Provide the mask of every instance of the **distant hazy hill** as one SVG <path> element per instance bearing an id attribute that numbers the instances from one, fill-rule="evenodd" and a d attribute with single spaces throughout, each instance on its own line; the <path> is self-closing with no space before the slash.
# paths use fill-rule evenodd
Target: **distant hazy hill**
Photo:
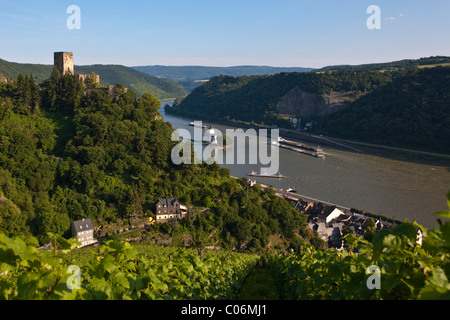
<path id="1" fill-rule="evenodd" d="M 119 65 L 94 65 L 90 66 L 75 66 L 75 73 L 88 74 L 94 72 L 100 76 L 101 84 L 108 85 L 123 84 L 124 86 L 134 90 L 139 95 L 149 92 L 161 99 L 166 98 L 174 98 L 186 96 L 188 93 L 181 85 L 173 81 L 166 79 L 157 78 L 131 68 Z M 53 67 L 52 65 L 29 64 L 25 64 L 10 62 L 0 59 L 0 71 L 6 78 L 15 79 L 19 73 L 26 75 L 33 74 L 37 82 L 40 83 L 50 77 Z"/>
<path id="2" fill-rule="evenodd" d="M 382 63 L 378 63 L 357 65 L 344 65 L 328 66 L 321 69 L 317 70 L 318 72 L 333 71 L 346 71 L 369 70 L 393 70 L 426 67 L 445 64 L 450 64 L 450 57 L 442 56 L 436 56 L 434 57 L 421 58 L 415 60 L 411 59 L 407 59 L 398 61 Z"/>
<path id="3" fill-rule="evenodd" d="M 21 73 L 25 75 L 33 74 L 37 82 L 40 83 L 45 80 L 49 78 L 52 70 L 53 66 L 48 65 L 34 64 L 23 64 L 11 62 L 5 61 L 7 60 L 0 59 L 0 71 L 6 78 L 13 79 L 17 78 L 18 74 Z"/>
<path id="4" fill-rule="evenodd" d="M 174 98 L 186 96 L 188 93 L 181 85 L 172 80 L 155 77 L 131 68 L 119 65 L 92 65 L 90 66 L 75 66 L 75 72 L 82 74 L 89 74 L 93 72 L 100 75 L 101 83 L 107 85 L 113 85 L 120 83 L 127 87 L 132 89 L 139 94 L 150 92 L 160 99 L 165 98 Z"/>
<path id="5" fill-rule="evenodd" d="M 300 117 L 315 114 L 324 114 L 337 107 L 341 108 L 363 93 L 392 81 L 392 73 L 364 70 L 357 73 L 347 71 L 326 73 L 304 72 L 279 73 L 274 75 L 233 77 L 229 76 L 217 76 L 202 86 L 196 89 L 182 101 L 178 100 L 166 112 L 182 116 L 197 117 L 201 119 L 214 118 L 223 120 L 227 118 L 236 120 L 262 122 L 276 124 L 277 114 L 291 114 Z"/>
<path id="6" fill-rule="evenodd" d="M 233 76 L 271 75 L 283 72 L 306 72 L 315 70 L 311 68 L 293 67 L 287 67 L 253 66 L 216 67 L 202 66 L 165 66 L 156 65 L 152 66 L 138 66 L 132 68 L 156 77 L 165 78 L 176 81 L 184 86 L 187 90 L 192 91 L 203 84 L 202 80 L 208 80 L 216 76 L 222 75 Z"/>

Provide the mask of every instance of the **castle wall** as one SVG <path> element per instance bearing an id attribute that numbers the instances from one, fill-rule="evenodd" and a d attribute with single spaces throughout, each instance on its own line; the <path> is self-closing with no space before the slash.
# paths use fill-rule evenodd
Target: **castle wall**
<path id="1" fill-rule="evenodd" d="M 86 86 L 87 86 L 87 80 L 91 75 L 82 74 L 78 74 L 78 77 L 81 82 Z M 98 75 L 96 75 L 95 82 L 98 84 L 100 84 L 100 76 Z"/>

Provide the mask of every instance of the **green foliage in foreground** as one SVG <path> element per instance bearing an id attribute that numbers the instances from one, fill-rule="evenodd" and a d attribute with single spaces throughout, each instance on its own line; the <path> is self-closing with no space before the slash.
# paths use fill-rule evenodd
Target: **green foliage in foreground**
<path id="1" fill-rule="evenodd" d="M 364 300 L 373 299 L 377 300 L 450 299 L 450 222 L 443 224 L 439 229 L 427 230 L 415 223 L 406 222 L 390 230 L 383 230 L 375 236 L 372 243 L 356 238 L 352 235 L 347 235 L 346 240 L 354 250 L 340 252 L 336 250 L 320 251 L 305 246 L 299 254 L 287 256 L 271 256 L 270 264 L 278 280 L 283 299 Z M 369 266 L 375 266 L 379 268 L 379 288 L 369 289 L 367 284 L 376 284 L 374 269 L 370 270 Z M 417 231 L 419 227 L 424 233 L 422 246 L 416 243 Z"/>
<path id="2" fill-rule="evenodd" d="M 59 242 L 58 251 L 38 250 L 36 239 L 22 237 L 10 238 L 0 233 L 0 299 L 53 300 L 201 300 L 236 299 L 249 275 L 260 260 L 260 256 L 241 254 L 227 251 L 219 252 L 206 252 L 202 256 L 192 249 L 165 248 L 109 241 L 97 248 L 72 249 L 78 244 L 73 240 L 66 240 L 59 236 L 49 235 Z M 392 229 L 378 232 L 371 243 L 352 234 L 345 236 L 349 251 L 319 250 L 310 245 L 305 245 L 298 254 L 264 256 L 263 261 L 271 270 L 281 299 L 359 300 L 450 299 L 450 222 L 441 224 L 440 228 L 426 229 L 416 223 L 406 222 Z M 418 229 L 424 233 L 421 245 L 417 241 Z M 436 214 L 442 217 L 450 217 L 450 211 L 443 211 Z M 450 192 L 448 198 L 450 208 Z"/>
<path id="3" fill-rule="evenodd" d="M 97 254 L 92 256 L 89 261 L 67 261 L 72 251 L 67 248 L 75 244 L 58 237 L 63 244 L 63 250 L 56 255 L 49 251 L 36 249 L 34 240 L 17 237 L 12 239 L 0 233 L 0 299 L 13 300 L 19 299 L 32 300 L 170 300 L 203 300 L 232 299 L 236 297 L 246 277 L 258 261 L 259 256 L 224 252 L 205 252 L 203 258 L 193 251 L 182 249 L 174 250 L 170 253 L 157 247 L 148 247 L 144 251 L 129 244 L 110 241 L 100 247 Z M 78 278 L 75 270 L 80 270 Z"/>

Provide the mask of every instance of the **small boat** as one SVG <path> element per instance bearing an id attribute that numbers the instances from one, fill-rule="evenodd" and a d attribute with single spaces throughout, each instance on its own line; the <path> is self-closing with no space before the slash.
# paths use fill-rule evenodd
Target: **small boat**
<path id="1" fill-rule="evenodd" d="M 274 140 L 270 140 L 268 143 L 268 145 L 280 146 L 280 145 L 279 141 Z"/>
<path id="2" fill-rule="evenodd" d="M 201 125 L 194 123 L 196 122 L 191 122 L 190 121 L 189 126 L 196 127 L 200 127 L 205 130 L 209 128 L 205 125 Z"/>
<path id="3" fill-rule="evenodd" d="M 289 188 L 286 190 L 286 192 L 291 193 L 297 193 L 297 191 L 295 189 Z"/>
<path id="4" fill-rule="evenodd" d="M 273 174 L 259 173 L 254 171 L 251 172 L 253 173 L 248 174 L 248 176 L 257 177 L 273 178 L 277 178 L 282 179 L 280 178 L 286 178 L 281 173 Z"/>
<path id="5" fill-rule="evenodd" d="M 314 155 L 317 159 L 318 158 L 325 159 L 325 155 L 322 153 L 318 153 Z"/>

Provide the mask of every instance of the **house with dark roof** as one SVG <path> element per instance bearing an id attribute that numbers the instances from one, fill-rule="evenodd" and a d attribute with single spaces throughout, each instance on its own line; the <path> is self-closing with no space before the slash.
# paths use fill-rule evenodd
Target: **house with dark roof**
<path id="1" fill-rule="evenodd" d="M 165 198 L 157 200 L 159 201 L 156 204 L 156 223 L 164 223 L 183 219 L 186 215 L 185 207 L 180 205 L 180 203 L 177 199 L 171 198 Z"/>
<path id="2" fill-rule="evenodd" d="M 94 227 L 92 222 L 91 219 L 83 219 L 78 221 L 74 221 L 72 224 L 72 237 L 76 237 L 77 241 L 81 243 L 81 247 L 87 246 L 97 242 L 94 238 Z"/>
<path id="3" fill-rule="evenodd" d="M 323 211 L 318 214 L 318 218 L 325 223 L 327 227 L 330 226 L 332 221 L 340 217 L 341 216 L 345 216 L 344 212 L 335 207 L 326 207 Z"/>

